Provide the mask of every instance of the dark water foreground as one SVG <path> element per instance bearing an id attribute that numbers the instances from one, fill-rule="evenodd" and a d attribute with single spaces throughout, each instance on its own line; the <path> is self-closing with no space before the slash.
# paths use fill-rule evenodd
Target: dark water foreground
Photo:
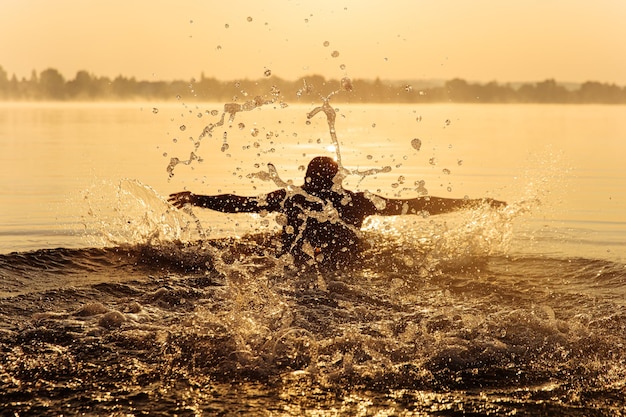
<path id="1" fill-rule="evenodd" d="M 2 415 L 411 415 L 622 416 L 626 405 L 626 265 L 606 261 L 506 255 L 471 255 L 459 243 L 446 261 L 441 248 L 400 245 L 387 238 L 371 235 L 377 249 L 368 249 L 361 264 L 342 272 L 296 271 L 273 258 L 272 236 L 189 244 L 166 244 L 78 250 L 60 249 L 0 255 L 0 400 Z"/>

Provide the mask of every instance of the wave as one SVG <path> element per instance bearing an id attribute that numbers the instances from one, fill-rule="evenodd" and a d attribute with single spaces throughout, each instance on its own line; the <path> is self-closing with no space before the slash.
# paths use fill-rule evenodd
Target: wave
<path id="1" fill-rule="evenodd" d="M 55 414 L 68 405 L 81 412 L 128 411 L 138 404 L 152 405 L 154 413 L 189 412 L 195 406 L 205 410 L 231 410 L 236 401 L 231 384 L 243 386 L 260 400 L 289 410 L 295 415 L 314 403 L 330 410 L 349 405 L 352 398 L 430 413 L 434 403 L 449 411 L 462 400 L 471 411 L 509 412 L 533 409 L 541 404 L 559 415 L 577 415 L 573 410 L 597 410 L 608 415 L 622 408 L 626 376 L 626 301 L 626 265 L 594 259 L 568 259 L 472 251 L 464 244 L 446 248 L 437 240 L 412 243 L 368 232 L 369 246 L 356 266 L 340 271 L 299 270 L 277 256 L 277 239 L 269 233 L 245 238 L 116 246 L 111 248 L 55 249 L 0 255 L 0 274 L 2 278 L 0 344 L 0 399 L 8 411 Z"/>
<path id="2" fill-rule="evenodd" d="M 0 295 L 6 296 L 68 285 L 89 285 L 99 282 L 114 282 L 162 274 L 195 275 L 229 275 L 232 271 L 252 266 L 276 275 L 302 274 L 287 257 L 280 258 L 280 239 L 278 235 L 266 233 L 245 236 L 241 238 L 225 238 L 191 242 L 166 241 L 109 247 L 44 249 L 0 255 Z M 407 279 L 434 279 L 446 275 L 479 273 L 483 269 L 506 265 L 498 273 L 524 276 L 538 281 L 542 280 L 588 291 L 623 287 L 626 273 L 626 264 L 601 259 L 564 257 L 532 254 L 491 253 L 486 248 L 476 248 L 476 242 L 457 242 L 468 238 L 465 234 L 458 237 L 447 236 L 443 244 L 441 240 L 417 239 L 406 232 L 403 238 L 368 231 L 365 236 L 368 245 L 354 264 L 336 272 L 320 271 L 348 279 L 353 276 L 381 279 L 392 279 L 397 276 Z M 321 273 L 310 266 L 309 273 Z"/>

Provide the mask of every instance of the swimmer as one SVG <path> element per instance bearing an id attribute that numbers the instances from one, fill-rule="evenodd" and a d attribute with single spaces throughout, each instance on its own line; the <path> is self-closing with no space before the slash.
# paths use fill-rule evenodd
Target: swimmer
<path id="1" fill-rule="evenodd" d="M 359 238 L 359 231 L 366 217 L 374 215 L 385 216 L 411 214 L 433 215 L 442 214 L 486 204 L 496 208 L 506 205 L 504 202 L 491 199 L 457 199 L 425 196 L 409 199 L 392 199 L 365 192 L 353 192 L 342 188 L 339 166 L 331 157 L 316 157 L 308 164 L 304 185 L 300 188 L 301 192 L 288 192 L 283 188 L 255 197 L 247 197 L 230 194 L 215 195 L 211 196 L 194 194 L 188 191 L 171 194 L 168 200 L 177 208 L 190 205 L 228 213 L 281 213 L 286 217 L 282 230 L 282 254 L 289 253 L 293 256 L 296 264 L 316 264 L 334 268 L 349 264 L 357 259 L 361 242 Z"/>

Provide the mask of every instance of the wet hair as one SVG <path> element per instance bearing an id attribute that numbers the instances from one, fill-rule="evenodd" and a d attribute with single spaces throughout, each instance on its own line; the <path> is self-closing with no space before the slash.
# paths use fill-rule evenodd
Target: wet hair
<path id="1" fill-rule="evenodd" d="M 332 158 L 320 156 L 312 159 L 308 165 L 305 177 L 305 188 L 314 189 L 330 189 L 333 185 L 333 180 L 339 171 L 339 166 Z"/>

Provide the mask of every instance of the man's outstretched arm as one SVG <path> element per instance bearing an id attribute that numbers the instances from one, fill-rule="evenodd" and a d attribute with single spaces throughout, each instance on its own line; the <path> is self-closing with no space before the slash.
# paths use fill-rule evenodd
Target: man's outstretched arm
<path id="1" fill-rule="evenodd" d="M 273 212 L 282 210 L 282 203 L 286 194 L 284 190 L 277 190 L 268 194 L 256 197 L 247 197 L 230 194 L 226 194 L 210 196 L 206 195 L 198 195 L 187 191 L 171 194 L 167 200 L 177 208 L 181 208 L 188 204 L 194 206 L 200 207 L 227 213 L 256 213 L 264 211 Z"/>
<path id="2" fill-rule="evenodd" d="M 382 198 L 382 201 L 376 204 L 377 208 L 376 214 L 381 215 L 424 214 L 433 215 L 442 214 L 475 207 L 485 204 L 495 208 L 506 206 L 505 202 L 488 198 L 482 199 L 470 199 L 466 198 L 460 199 L 436 197 L 430 197 L 420 197 L 412 199 L 392 199 Z"/>

